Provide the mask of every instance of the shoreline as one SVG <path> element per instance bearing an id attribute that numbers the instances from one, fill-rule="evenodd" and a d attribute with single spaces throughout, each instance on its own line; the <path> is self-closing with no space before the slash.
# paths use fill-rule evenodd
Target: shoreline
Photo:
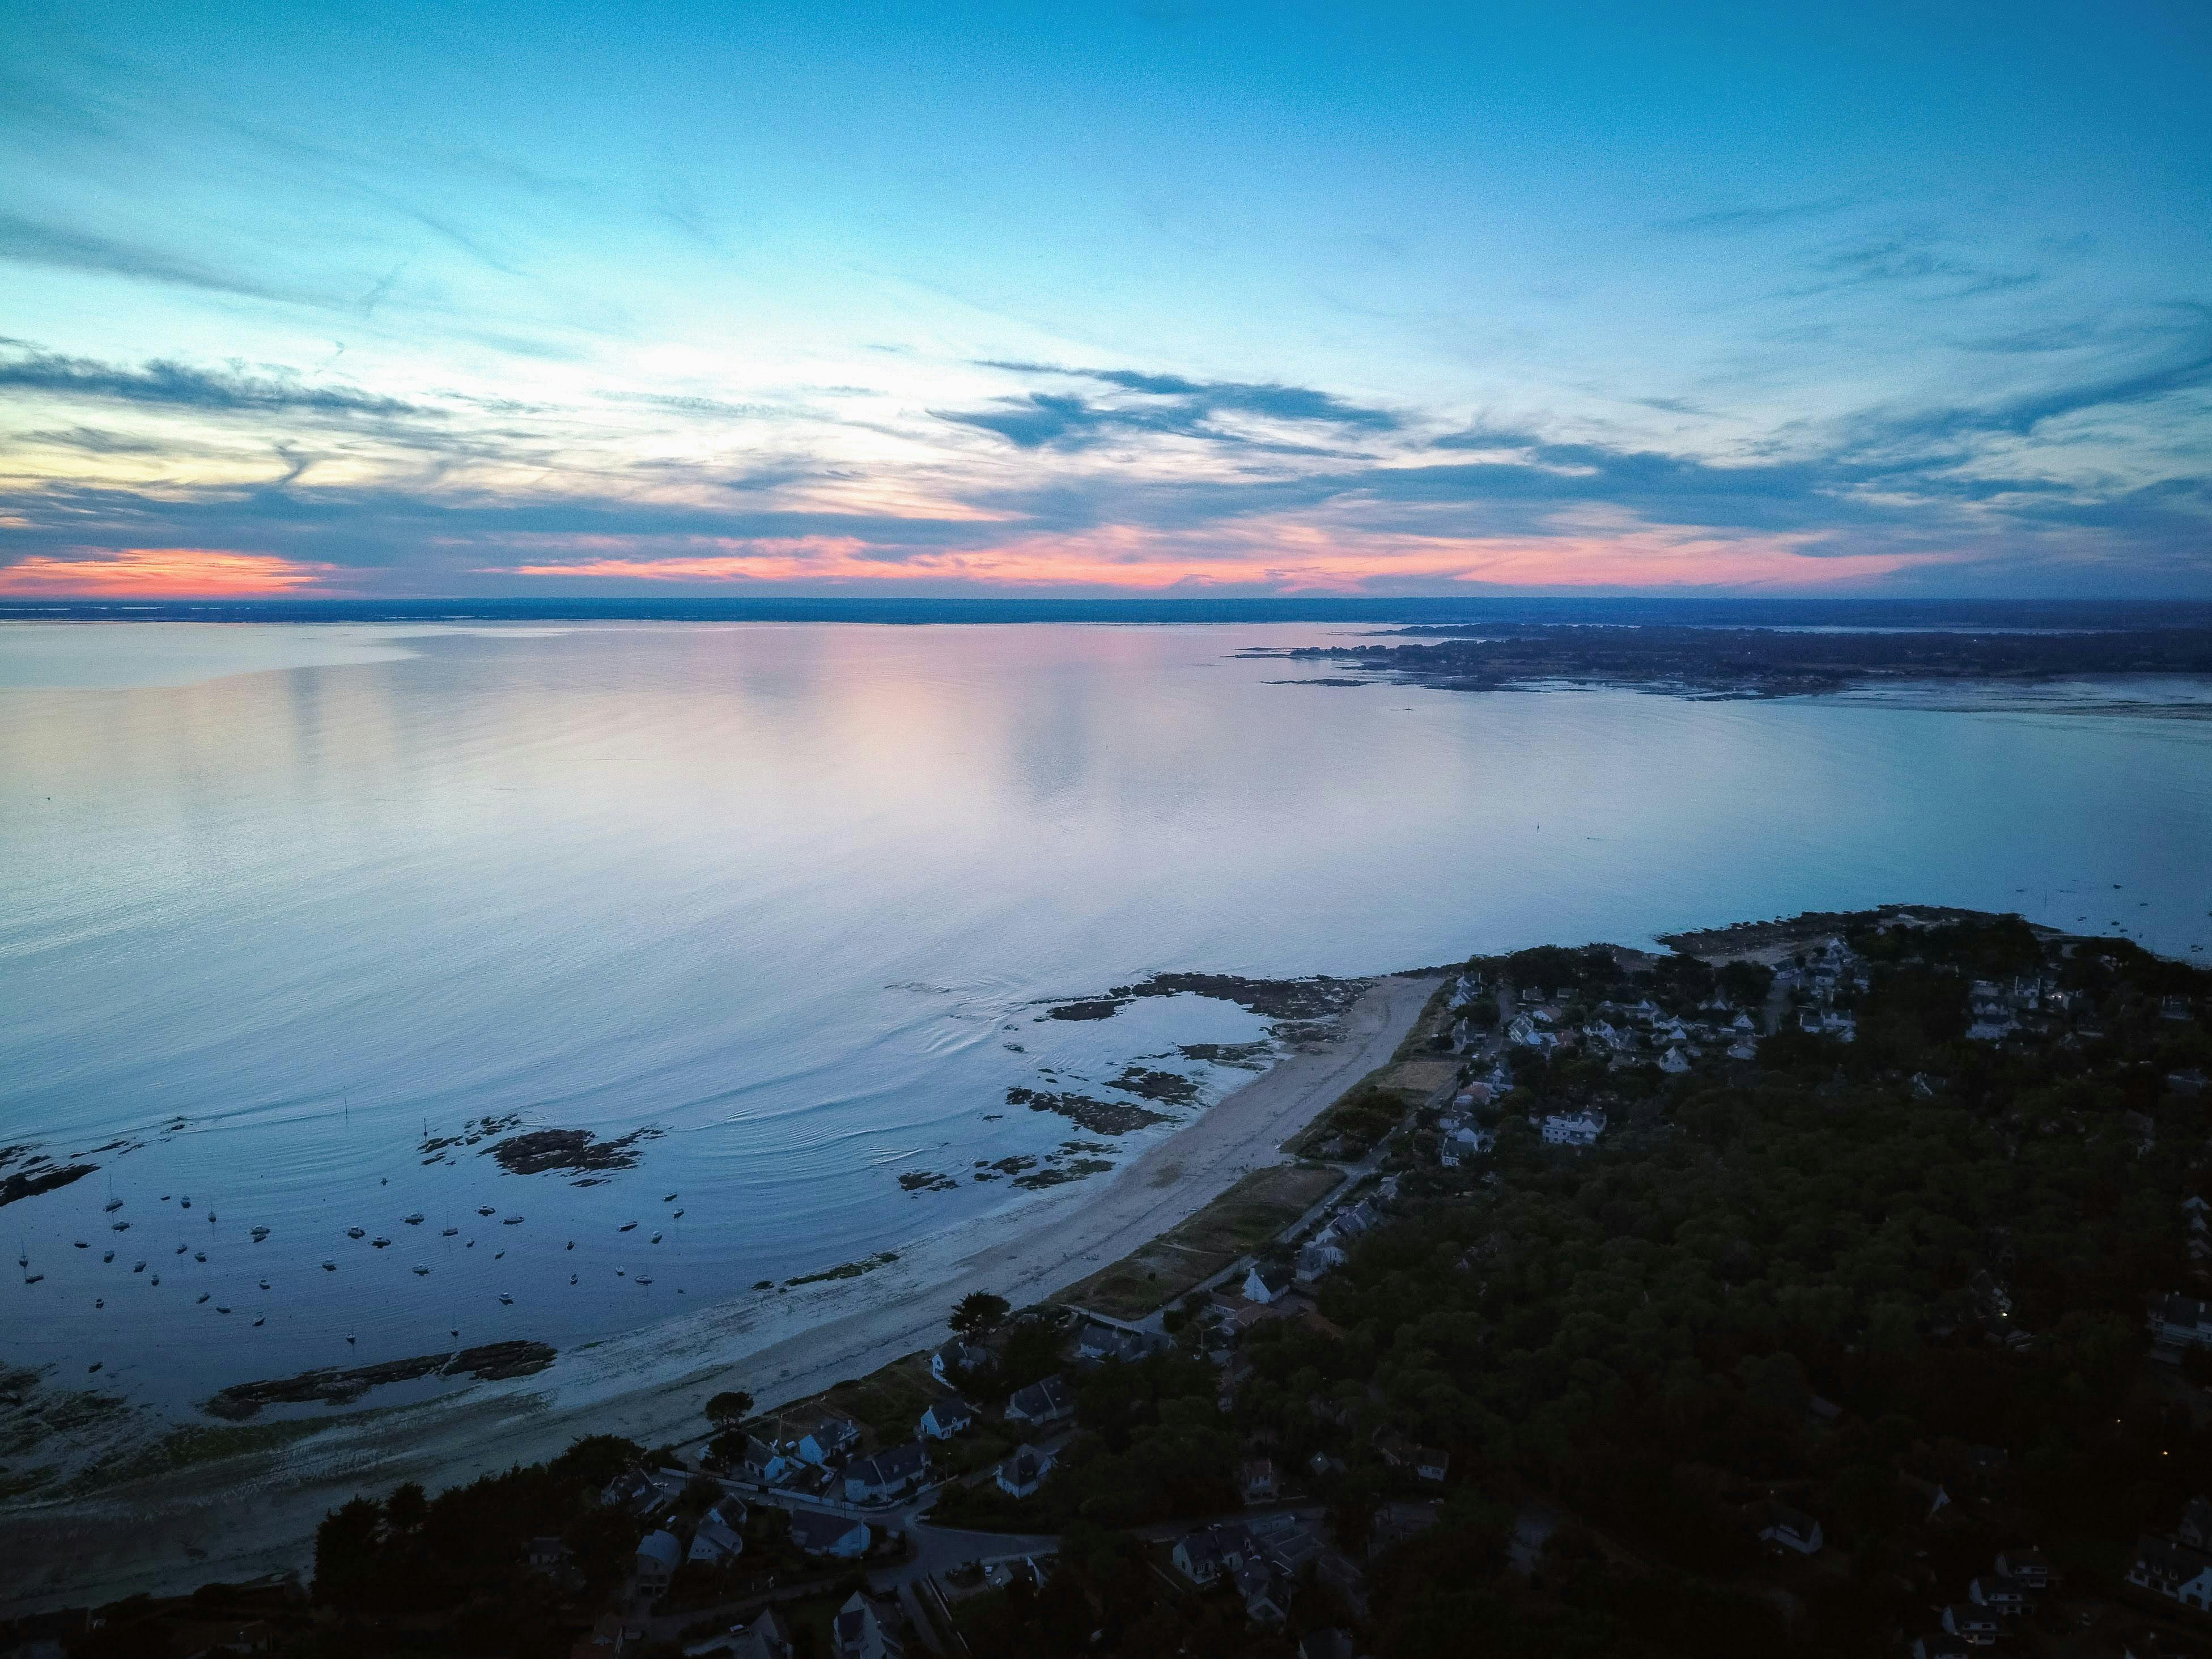
<path id="1" fill-rule="evenodd" d="M 765 1408 L 817 1393 L 940 1340 L 946 1310 L 969 1291 L 988 1290 L 1021 1305 L 1046 1299 L 1167 1231 L 1257 1167 L 1288 1161 L 1281 1145 L 1395 1051 L 1442 978 L 1439 975 L 1380 975 L 1344 1012 L 1340 1035 L 1328 1043 L 1290 1055 L 1121 1167 L 1105 1184 L 1070 1183 L 1012 1209 L 923 1236 L 879 1270 L 781 1296 L 734 1300 L 565 1352 L 552 1373 L 528 1382 L 485 1385 L 354 1423 L 342 1421 L 249 1464 L 228 1459 L 109 1489 L 81 1500 L 0 1509 L 0 1551 L 18 1565 L 17 1589 L 0 1600 L 0 1617 L 65 1604 L 100 1603 L 135 1593 L 170 1594 L 311 1565 L 315 1528 L 326 1512 L 360 1490 L 416 1480 L 433 1491 L 556 1454 L 580 1434 L 616 1433 L 653 1445 L 696 1433 L 700 1401 L 718 1383 L 745 1387 Z"/>

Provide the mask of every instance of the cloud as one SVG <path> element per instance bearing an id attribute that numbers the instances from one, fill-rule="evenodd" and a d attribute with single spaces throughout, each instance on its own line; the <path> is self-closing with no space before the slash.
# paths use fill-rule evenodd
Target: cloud
<path id="1" fill-rule="evenodd" d="M 1656 228 L 1667 232 L 1686 234 L 1723 234 L 1755 231 L 1831 216 L 1856 204 L 1849 196 L 1835 196 L 1811 200 L 1762 206 L 1745 205 L 1661 221 Z"/>
<path id="2" fill-rule="evenodd" d="M 411 403 L 339 386 L 310 386 L 293 380 L 195 368 L 173 362 L 154 359 L 136 368 L 33 351 L 0 363 L 0 386 L 73 398 L 175 406 L 219 412 L 259 413 L 296 411 L 386 416 L 435 413 Z"/>
<path id="3" fill-rule="evenodd" d="M 201 598 L 264 596 L 313 588 L 339 574 L 333 565 L 305 563 L 273 556 L 192 548 L 131 548 L 68 558 L 36 555 L 0 568 L 0 593 L 16 597 L 89 598 Z"/>
<path id="4" fill-rule="evenodd" d="M 208 291 L 269 299 L 299 298 L 258 281 L 147 247 L 0 213 L 0 260 L 69 270 L 94 272 Z"/>
<path id="5" fill-rule="evenodd" d="M 1315 389 L 1277 383 L 1204 380 L 1130 370 L 1070 368 L 1020 362 L 988 361 L 980 365 L 1026 376 L 1053 376 L 1090 382 L 1108 389 L 1104 399 L 1067 392 L 1037 392 L 1001 398 L 990 407 L 977 410 L 934 411 L 940 420 L 994 433 L 1021 449 L 1084 448 L 1114 435 L 1153 434 L 1293 453 L 1313 453 L 1311 446 L 1279 444 L 1221 424 L 1224 416 L 1377 434 L 1396 431 L 1402 422 L 1394 411 L 1356 404 Z"/>

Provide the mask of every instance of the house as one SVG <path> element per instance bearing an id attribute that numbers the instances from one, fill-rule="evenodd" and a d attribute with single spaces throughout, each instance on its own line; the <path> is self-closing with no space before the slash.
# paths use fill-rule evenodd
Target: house
<path id="1" fill-rule="evenodd" d="M 1293 1277 L 1300 1284 L 1312 1284 L 1344 1263 L 1346 1258 L 1343 1249 L 1325 1234 L 1301 1247 L 1294 1264 Z"/>
<path id="2" fill-rule="evenodd" d="M 818 1468 L 827 1468 L 859 1443 L 862 1433 L 858 1423 L 835 1412 L 823 1412 L 819 1416 L 793 1426 L 790 1443 L 793 1454 L 803 1462 Z"/>
<path id="3" fill-rule="evenodd" d="M 793 1659 L 794 1650 L 790 1632 L 773 1610 L 765 1610 L 748 1626 L 735 1628 L 716 1643 L 685 1650 L 687 1656 L 716 1653 L 727 1655 L 729 1659 Z"/>
<path id="4" fill-rule="evenodd" d="M 1074 1357 L 1079 1364 L 1094 1364 L 1112 1361 L 1132 1364 L 1145 1358 L 1153 1346 L 1143 1334 L 1092 1321 L 1085 1325 L 1078 1337 Z"/>
<path id="5" fill-rule="evenodd" d="M 945 1344 L 932 1354 L 930 1366 L 931 1374 L 939 1383 L 948 1387 L 956 1387 L 966 1374 L 987 1369 L 993 1358 L 988 1350 L 957 1338 Z"/>
<path id="6" fill-rule="evenodd" d="M 1445 1168 L 1456 1168 L 1491 1151 L 1495 1145 L 1495 1137 L 1490 1132 L 1462 1124 L 1443 1136 L 1439 1146 L 1438 1161 Z"/>
<path id="7" fill-rule="evenodd" d="M 1445 1480 L 1449 1466 L 1449 1454 L 1442 1449 L 1428 1447 L 1415 1448 L 1412 1461 L 1414 1472 L 1418 1479 L 1440 1483 Z"/>
<path id="8" fill-rule="evenodd" d="M 1254 1518 L 1243 1527 L 1255 1553 L 1285 1579 L 1294 1579 L 1322 1554 L 1321 1537 L 1294 1514 L 1278 1514 Z"/>
<path id="9" fill-rule="evenodd" d="M 806 1554 L 854 1559 L 865 1555 L 873 1539 L 869 1525 L 854 1518 L 817 1510 L 794 1508 L 788 1512 L 790 1536 L 794 1546 Z"/>
<path id="10" fill-rule="evenodd" d="M 2147 1323 L 2154 1340 L 2179 1346 L 2212 1346 L 2212 1304 L 2173 1293 L 2154 1299 Z"/>
<path id="11" fill-rule="evenodd" d="M 1271 1501 L 1277 1496 L 1278 1482 L 1275 1468 L 1270 1459 L 1262 1457 L 1246 1461 L 1243 1466 L 1241 1485 L 1244 1501 L 1248 1503 Z"/>
<path id="12" fill-rule="evenodd" d="M 922 1416 L 918 1425 L 920 1435 L 931 1439 L 948 1440 L 967 1431 L 975 1419 L 973 1409 L 959 1396 L 952 1395 L 933 1402 Z"/>
<path id="13" fill-rule="evenodd" d="M 2199 1548 L 2154 1537 L 2145 1537 L 2139 1544 L 2136 1559 L 2125 1575 L 2127 1583 L 2186 1606 L 2202 1609 L 2212 1606 L 2212 1557 Z"/>
<path id="14" fill-rule="evenodd" d="M 1669 1047 L 1658 1062 L 1659 1067 L 1662 1072 L 1671 1074 L 1686 1073 L 1691 1068 L 1691 1062 L 1680 1045 Z"/>
<path id="15" fill-rule="evenodd" d="M 1967 1603 L 1947 1606 L 1941 1618 L 1943 1632 L 1972 1647 L 1989 1646 L 1996 1642 L 2000 1628 L 2000 1620 L 1994 1612 Z"/>
<path id="16" fill-rule="evenodd" d="M 583 1588 L 584 1580 L 574 1564 L 573 1551 L 558 1537 L 540 1537 L 532 1540 L 527 1548 L 526 1560 L 530 1571 L 550 1581 L 562 1591 L 574 1591 Z"/>
<path id="17" fill-rule="evenodd" d="M 602 1492 L 600 1500 L 604 1505 L 625 1509 L 641 1516 L 649 1516 L 673 1504 L 676 1495 L 643 1469 L 629 1468 L 615 1477 Z"/>
<path id="18" fill-rule="evenodd" d="M 718 1510 L 711 1510 L 699 1523 L 686 1558 L 690 1562 L 716 1567 L 737 1558 L 743 1551 L 743 1538 Z"/>
<path id="19" fill-rule="evenodd" d="M 1780 1503 L 1768 1502 L 1757 1536 L 1760 1540 L 1807 1556 L 1817 1553 L 1824 1546 L 1824 1536 L 1818 1521 Z"/>
<path id="20" fill-rule="evenodd" d="M 2017 1614 L 2026 1610 L 2029 1598 L 2026 1587 L 2007 1576 L 1997 1574 L 1978 1575 L 1969 1582 L 1969 1597 L 1976 1605 L 1988 1608 L 2002 1615 Z"/>
<path id="21" fill-rule="evenodd" d="M 1604 1111 L 1592 1108 L 1569 1114 L 1555 1114 L 1545 1117 L 1541 1123 L 1542 1139 L 1548 1145 L 1585 1146 L 1594 1145 L 1607 1127 L 1607 1117 Z"/>
<path id="22" fill-rule="evenodd" d="M 683 1547 L 674 1534 L 661 1529 L 647 1535 L 639 1545 L 635 1554 L 634 1573 L 636 1592 L 641 1597 L 656 1597 L 665 1591 L 683 1557 Z"/>
<path id="23" fill-rule="evenodd" d="M 1012 1498 L 1021 1498 L 1035 1495 L 1054 1466 L 1055 1461 L 1052 1454 L 1024 1443 L 1012 1456 L 999 1464 L 994 1478 L 998 1487 Z"/>
<path id="24" fill-rule="evenodd" d="M 2051 1577 L 2050 1561 L 2039 1550 L 2024 1549 L 1999 1553 L 1995 1564 L 1997 1573 L 2015 1582 L 2032 1592 L 2039 1592 L 2048 1589 Z"/>
<path id="25" fill-rule="evenodd" d="M 1261 1304 L 1273 1304 L 1290 1289 L 1291 1274 L 1280 1267 L 1268 1264 L 1255 1264 L 1249 1271 L 1243 1285 L 1243 1295 L 1250 1302 Z"/>
<path id="26" fill-rule="evenodd" d="M 747 1477 L 766 1485 L 780 1485 L 790 1480 L 801 1467 L 797 1461 L 760 1438 L 748 1435 L 739 1461 L 739 1470 Z"/>
<path id="27" fill-rule="evenodd" d="M 2200 1496 L 2193 1498 L 2185 1506 L 2176 1534 L 2179 1541 L 2196 1548 L 2212 1550 L 2212 1501 Z"/>
<path id="28" fill-rule="evenodd" d="M 856 1591 L 837 1611 L 832 1626 L 834 1650 L 838 1659 L 902 1659 L 904 1646 L 890 1634 L 885 1619 L 867 1595 Z"/>
<path id="29" fill-rule="evenodd" d="M 881 1451 L 848 1466 L 843 1489 L 848 1501 L 856 1503 L 884 1501 L 912 1489 L 926 1479 L 929 1468 L 928 1452 L 918 1441 Z"/>
<path id="30" fill-rule="evenodd" d="M 580 1637 L 571 1645 L 571 1659 L 614 1659 L 631 1650 L 631 1632 L 626 1629 L 622 1616 L 611 1611 L 598 1620 L 590 1633 Z"/>
<path id="31" fill-rule="evenodd" d="M 1177 1571 L 1194 1584 L 1203 1587 L 1215 1583 L 1227 1569 L 1216 1529 L 1191 1533 L 1177 1541 L 1171 1550 L 1171 1559 Z"/>
<path id="32" fill-rule="evenodd" d="M 1060 1421 L 1073 1414 L 1073 1402 L 1062 1378 L 1057 1373 L 1014 1392 L 1009 1398 L 1004 1414 L 1009 1422 L 1039 1425 Z"/>
<path id="33" fill-rule="evenodd" d="M 1248 1559 L 1231 1571 L 1235 1588 L 1244 1601 L 1247 1618 L 1258 1624 L 1278 1625 L 1286 1620 L 1288 1595 L 1279 1585 L 1273 1571 L 1263 1562 L 1256 1559 Z"/>

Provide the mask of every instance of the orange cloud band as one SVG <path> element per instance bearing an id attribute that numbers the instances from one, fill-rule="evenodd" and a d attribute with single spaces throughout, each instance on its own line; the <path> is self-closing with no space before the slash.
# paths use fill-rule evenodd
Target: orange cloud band
<path id="1" fill-rule="evenodd" d="M 336 566 L 212 549 L 122 549 L 75 560 L 36 556 L 0 568 L 0 593 L 64 598 L 159 597 L 163 598 L 222 598 L 287 592 L 313 586 L 337 572 Z"/>

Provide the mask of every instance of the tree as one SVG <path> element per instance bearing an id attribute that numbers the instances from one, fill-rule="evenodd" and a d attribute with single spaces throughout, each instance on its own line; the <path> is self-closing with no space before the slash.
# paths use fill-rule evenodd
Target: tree
<path id="1" fill-rule="evenodd" d="M 956 1305 L 948 1320 L 949 1328 L 962 1336 L 972 1339 L 981 1338 L 1001 1325 L 1012 1310 L 1006 1299 L 988 1292 L 975 1291 L 963 1297 Z"/>
<path id="2" fill-rule="evenodd" d="M 429 1504 L 423 1487 L 417 1483 L 409 1482 L 396 1488 L 386 1502 L 385 1516 L 386 1525 L 394 1534 L 410 1534 L 421 1528 L 428 1516 Z"/>
<path id="3" fill-rule="evenodd" d="M 728 1390 L 716 1394 L 707 1401 L 704 1407 L 704 1415 L 720 1429 L 726 1430 L 733 1428 L 751 1414 L 754 1403 L 753 1397 L 744 1390 Z"/>

